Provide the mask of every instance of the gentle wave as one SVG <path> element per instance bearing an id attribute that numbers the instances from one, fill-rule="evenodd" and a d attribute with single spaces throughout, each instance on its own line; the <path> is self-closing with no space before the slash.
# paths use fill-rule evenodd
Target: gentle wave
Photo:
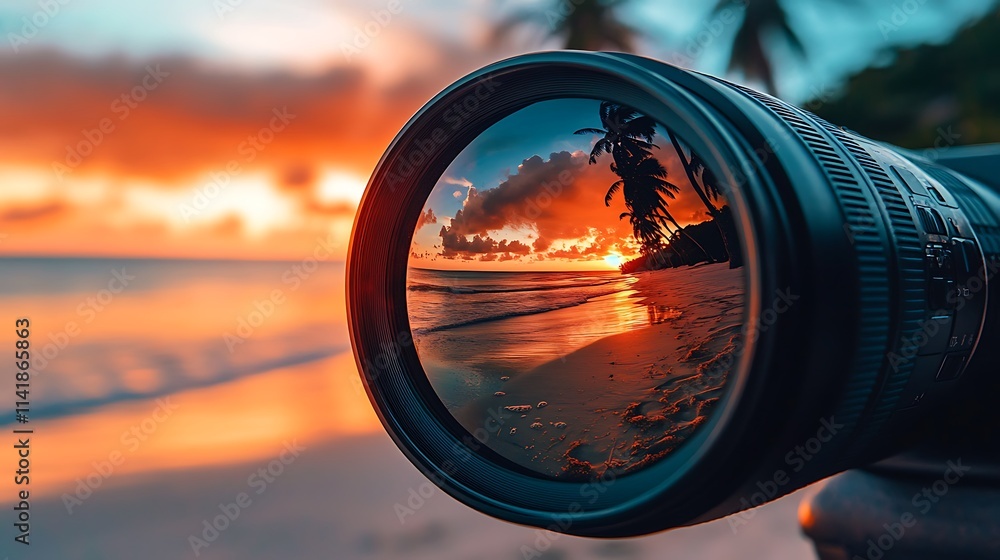
<path id="1" fill-rule="evenodd" d="M 281 368 L 298 366 L 330 358 L 350 350 L 351 346 L 341 343 L 322 348 L 314 348 L 287 355 L 265 358 L 245 364 L 230 364 L 209 373 L 204 379 L 192 379 L 184 376 L 179 372 L 165 372 L 171 381 L 151 391 L 133 391 L 121 386 L 110 388 L 102 394 L 84 397 L 72 395 L 67 398 L 58 398 L 32 407 L 33 418 L 44 419 L 73 414 L 104 405 L 142 399 L 149 399 L 166 396 L 186 390 L 212 386 L 275 370 Z M 14 408 L 0 407 L 1 416 L 0 427 L 14 423 Z M 121 372 L 109 372 L 109 378 L 118 380 L 122 377 Z M 51 377 L 60 374 L 47 371 L 43 373 Z M 179 361 L 179 355 L 170 357 Z"/>
<path id="2" fill-rule="evenodd" d="M 497 321 L 523 316 L 534 315 L 582 305 L 592 299 L 618 293 L 619 289 L 613 289 L 589 295 L 588 296 L 554 305 L 544 307 L 529 309 L 515 310 L 488 316 L 475 318 L 457 322 L 427 328 L 417 329 L 414 332 L 418 334 L 426 334 L 453 329 L 478 324 Z"/>
<path id="3" fill-rule="evenodd" d="M 309 280 L 292 286 L 281 279 L 293 263 L 279 262 L 141 260 L 129 259 L 51 259 L 4 259 L 4 280 L 0 295 L 0 308 L 13 304 L 30 311 L 37 352 L 32 352 L 32 419 L 54 418 L 116 403 L 155 398 L 327 359 L 350 350 L 340 294 L 328 286 L 343 286 L 343 264 L 333 261 L 321 263 Z M 116 272 L 130 276 L 126 290 L 89 319 L 78 311 L 75 321 L 79 335 L 61 344 L 57 337 L 67 339 L 67 314 L 105 290 Z M 200 318 L 188 327 L 176 328 L 171 317 L 181 309 Z M 13 400 L 0 402 L 0 428 L 14 422 Z M 279 287 L 285 294 L 281 304 L 265 299 Z M 254 322 L 250 311 L 269 317 L 267 326 Z M 162 323 L 144 318 L 168 316 Z M 135 322 L 128 330 L 116 326 Z"/>
<path id="4" fill-rule="evenodd" d="M 408 286 L 408 290 L 412 291 L 441 292 L 459 294 L 502 293 L 510 293 L 544 291 L 597 287 L 614 283 L 619 279 L 605 281 L 575 284 L 513 287 L 489 288 L 474 288 L 450 286 L 444 286 L 432 284 L 413 283 Z"/>

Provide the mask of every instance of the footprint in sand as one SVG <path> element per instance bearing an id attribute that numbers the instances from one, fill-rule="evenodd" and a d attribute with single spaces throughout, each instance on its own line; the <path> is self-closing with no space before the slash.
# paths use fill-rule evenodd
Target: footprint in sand
<path id="1" fill-rule="evenodd" d="M 518 413 L 530 411 L 533 406 L 525 404 L 526 405 L 513 405 L 505 406 L 504 409 L 509 411 Z"/>

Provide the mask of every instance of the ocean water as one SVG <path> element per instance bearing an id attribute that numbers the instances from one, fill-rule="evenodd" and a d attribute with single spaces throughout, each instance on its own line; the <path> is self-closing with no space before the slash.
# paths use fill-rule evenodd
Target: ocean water
<path id="1" fill-rule="evenodd" d="M 631 286 L 637 279 L 617 271 L 599 272 L 481 272 L 410 269 L 408 277 L 407 305 L 416 348 L 426 373 L 446 406 L 456 408 L 476 397 L 500 389 L 502 376 L 512 376 L 568 354 L 604 337 L 648 326 L 655 320 L 648 306 L 640 304 Z"/>
<path id="2" fill-rule="evenodd" d="M 218 384 L 287 366 L 319 360 L 349 350 L 344 309 L 344 268 L 342 263 L 260 262 L 52 258 L 0 258 L 0 321 L 9 322 L 9 328 L 0 330 L 0 344 L 13 348 L 13 325 L 16 317 L 27 317 L 31 320 L 32 384 L 32 417 L 37 419 L 65 415 L 109 403 L 169 394 L 189 388 Z M 13 421 L 13 399 L 0 400 L 0 424 Z"/>
<path id="3" fill-rule="evenodd" d="M 410 325 L 418 334 L 453 329 L 469 325 L 552 311 L 582 304 L 599 297 L 617 293 L 627 289 L 634 280 L 615 271 L 602 272 L 504 272 L 444 271 L 413 268 L 409 272 L 408 281 Z"/>
<path id="4" fill-rule="evenodd" d="M 0 258 L 0 321 L 10 321 L 10 329 L 0 329 L 0 344 L 13 346 L 13 320 L 25 316 L 32 322 L 32 417 L 38 419 L 68 415 L 110 403 L 172 394 L 186 389 L 224 383 L 284 367 L 321 360 L 350 350 L 345 314 L 343 262 L 324 262 L 307 272 L 301 262 L 260 262 L 136 259 Z M 413 270 L 408 278 L 408 308 L 418 350 L 428 375 L 458 386 L 448 400 L 462 401 L 466 389 L 482 390 L 481 383 L 493 384 L 505 372 L 525 371 L 609 335 L 650 324 L 649 311 L 631 296 L 634 278 L 616 272 L 490 273 Z M 13 422 L 13 400 L 0 401 L 0 425 Z"/>

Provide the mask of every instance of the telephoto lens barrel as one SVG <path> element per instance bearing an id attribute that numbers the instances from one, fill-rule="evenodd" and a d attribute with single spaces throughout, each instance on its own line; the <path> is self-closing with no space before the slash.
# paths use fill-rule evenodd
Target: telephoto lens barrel
<path id="1" fill-rule="evenodd" d="M 509 521 L 576 535 L 611 537 L 638 535 L 711 520 L 769 501 L 830 475 L 886 458 L 920 438 L 914 426 L 984 386 L 997 359 L 998 323 L 992 277 L 1000 263 L 1000 198 L 986 186 L 906 150 L 872 141 L 770 96 L 706 75 L 633 55 L 563 51 L 520 56 L 493 64 L 457 81 L 424 106 L 395 138 L 375 169 L 358 210 L 347 263 L 348 314 L 352 341 L 365 389 L 383 425 L 405 455 L 445 492 L 479 511 Z"/>

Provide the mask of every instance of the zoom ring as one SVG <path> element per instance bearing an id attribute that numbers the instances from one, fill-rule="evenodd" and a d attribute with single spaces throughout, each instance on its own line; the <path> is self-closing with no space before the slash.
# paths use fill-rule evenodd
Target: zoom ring
<path id="1" fill-rule="evenodd" d="M 914 363 L 907 361 L 890 368 L 889 357 L 920 328 L 924 310 L 924 280 L 918 231 L 898 189 L 885 172 L 848 134 L 811 114 L 774 98 L 734 84 L 729 84 L 767 108 L 789 125 L 814 155 L 828 178 L 845 215 L 845 232 L 849 237 L 856 255 L 860 313 L 855 339 L 856 349 L 840 398 L 833 412 L 833 419 L 846 427 L 834 444 L 827 445 L 822 452 L 829 460 L 811 462 L 832 473 L 833 465 L 844 465 L 865 454 L 867 441 L 875 439 L 897 404 L 904 385 L 912 373 Z"/>

